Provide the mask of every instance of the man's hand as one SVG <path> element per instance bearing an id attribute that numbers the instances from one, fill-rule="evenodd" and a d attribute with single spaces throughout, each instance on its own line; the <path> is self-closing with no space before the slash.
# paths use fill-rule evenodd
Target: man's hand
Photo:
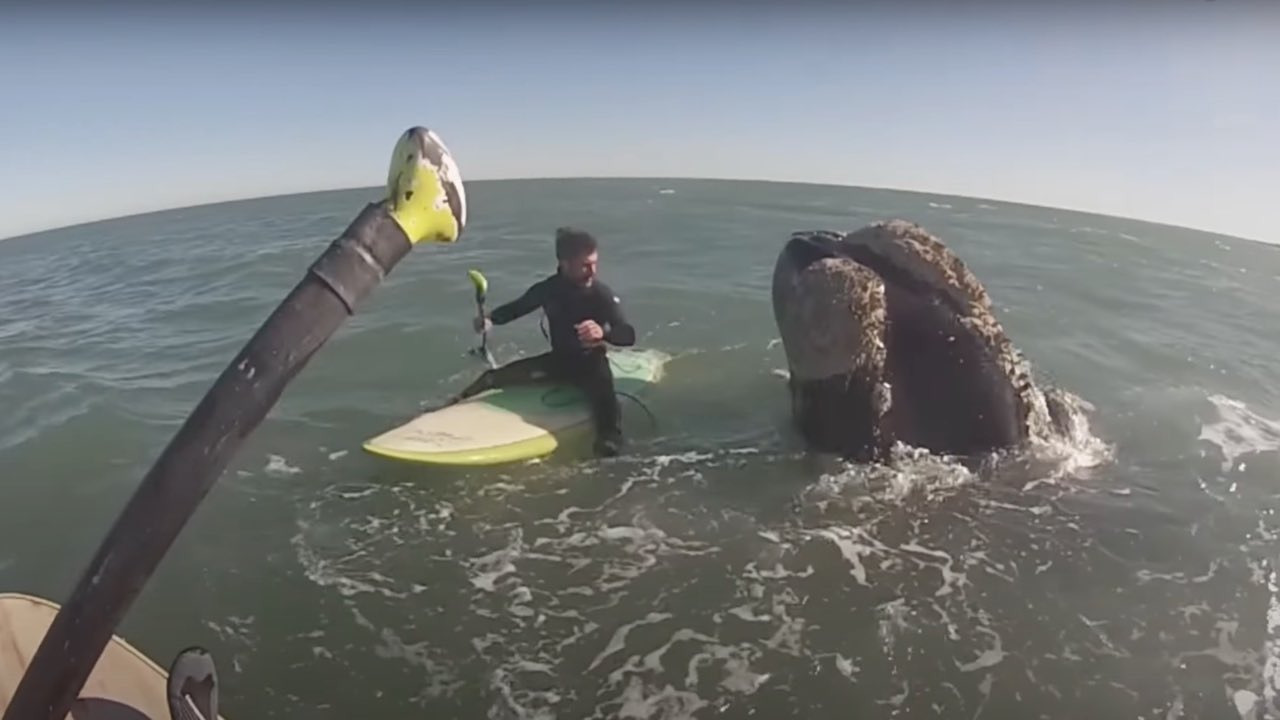
<path id="1" fill-rule="evenodd" d="M 492 329 L 492 321 L 487 317 L 476 316 L 473 320 L 473 326 L 476 332 L 479 333 L 485 332 Z"/>
<path id="2" fill-rule="evenodd" d="M 575 326 L 579 340 L 586 346 L 591 347 L 601 343 L 604 335 L 603 329 L 595 322 L 591 320 L 587 320 L 580 323 Z"/>

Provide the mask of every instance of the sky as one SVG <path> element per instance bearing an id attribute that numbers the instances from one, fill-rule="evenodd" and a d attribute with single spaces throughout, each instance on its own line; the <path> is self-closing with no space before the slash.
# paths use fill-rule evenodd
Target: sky
<path id="1" fill-rule="evenodd" d="M 916 2 L 844 4 L 816 0 L 727 2 L 507 2 L 295 4 L 237 2 L 159 5 L 135 0 L 98 6 L 53 3 L 0 11 L 0 237 L 138 212 L 249 197 L 382 184 L 394 139 L 407 127 L 421 124 L 440 132 L 468 180 L 520 177 L 635 176 L 748 178 L 843 184 L 963 195 L 1120 215 L 1280 244 L 1280 0 L 1127 0 Z"/>

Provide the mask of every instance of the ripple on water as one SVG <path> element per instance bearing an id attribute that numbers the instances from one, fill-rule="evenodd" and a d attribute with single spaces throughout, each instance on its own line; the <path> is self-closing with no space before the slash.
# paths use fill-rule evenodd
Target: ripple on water
<path id="1" fill-rule="evenodd" d="M 1069 707 L 1141 714 L 1186 706 L 1200 682 L 1185 669 L 1210 658 L 1236 698 L 1263 692 L 1261 654 L 1241 646 L 1241 626 L 1266 587 L 1239 581 L 1254 574 L 1238 559 L 1212 564 L 1213 601 L 1202 608 L 1203 588 L 1192 582 L 1156 574 L 1097 545 L 1080 518 L 1061 505 L 1078 490 L 1064 480 L 1022 491 L 987 474 L 917 453 L 897 468 L 851 468 L 824 476 L 795 495 L 795 513 L 779 518 L 705 502 L 718 486 L 737 482 L 742 468 L 729 453 L 696 453 L 638 461 L 533 470 L 518 483 L 494 483 L 440 500 L 429 488 L 405 484 L 334 487 L 306 513 L 294 545 L 315 583 L 341 593 L 365 626 L 377 610 L 402 601 L 456 608 L 442 627 L 417 631 L 433 674 L 421 704 L 444 709 L 481 691 L 492 717 L 700 717 L 710 712 L 756 712 L 780 717 L 813 711 L 808 699 L 841 697 L 867 710 L 996 715 L 1022 707 Z M 753 471 L 774 463 L 779 473 L 795 460 L 756 456 Z M 1169 616 L 1155 609 L 1182 602 L 1187 612 Z"/>
<path id="2" fill-rule="evenodd" d="M 362 717 L 401 717 L 419 707 L 443 716 L 507 718 L 928 716 L 1189 718 L 1274 715 L 1280 624 L 1274 482 L 1279 431 L 1267 418 L 1274 342 L 1266 333 L 1277 268 L 1240 244 L 1199 254 L 1176 233 L 950 199 L 814 188 L 790 201 L 783 186 L 678 183 L 678 195 L 651 205 L 660 187 L 593 182 L 528 185 L 477 186 L 490 209 L 464 244 L 408 260 L 335 339 L 253 438 L 253 448 L 210 500 L 224 505 L 188 527 L 216 618 L 207 627 L 243 699 L 265 716 L 298 706 Z M 31 508 L 64 504 L 88 482 L 117 482 L 108 465 L 145 466 L 220 368 L 365 197 L 324 195 L 126 220 L 65 234 L 57 251 L 4 247 L 0 270 L 0 462 L 9 481 L 0 510 L 24 539 Z M 1062 446 L 967 467 L 904 449 L 895 468 L 856 468 L 798 455 L 784 437 L 785 395 L 770 371 L 783 363 L 767 314 L 768 267 L 791 227 L 840 212 L 848 225 L 922 210 L 988 281 L 1021 346 L 1102 407 L 1112 445 L 1095 441 L 1087 424 Z M 426 396 L 452 389 L 477 368 L 458 359 L 472 341 L 464 326 L 474 309 L 462 270 L 482 264 L 495 298 L 514 294 L 545 259 L 558 208 L 573 205 L 609 240 L 612 274 L 651 342 L 683 353 L 654 406 L 663 423 L 630 459 L 598 463 L 548 462 L 504 470 L 425 473 L 373 461 L 347 448 Z M 494 339 L 505 359 L 541 341 L 531 323 Z M 28 583 L 32 563 L 0 550 L 0 578 Z M 147 592 L 187 600 L 186 586 L 156 582 Z M 1185 388 L 1159 409 L 1130 399 L 1173 396 L 1167 384 Z M 602 202 L 579 203 L 583 186 L 604 193 Z M 297 514 L 283 549 L 278 522 Z"/>

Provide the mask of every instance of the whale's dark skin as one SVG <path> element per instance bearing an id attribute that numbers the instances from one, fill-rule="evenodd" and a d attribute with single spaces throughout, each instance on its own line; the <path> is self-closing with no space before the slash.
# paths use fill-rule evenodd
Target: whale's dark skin
<path id="1" fill-rule="evenodd" d="M 884 461 L 896 441 L 953 456 L 969 456 L 1016 447 L 1034 435 L 1045 436 L 1061 431 L 1061 399 L 1037 389 L 1027 363 L 1006 336 L 983 285 L 949 249 L 917 225 L 898 220 L 874 224 L 848 234 L 824 230 L 794 232 L 779 254 L 773 274 L 772 305 L 788 363 L 792 414 L 802 436 L 811 449 L 835 453 L 860 461 Z"/>

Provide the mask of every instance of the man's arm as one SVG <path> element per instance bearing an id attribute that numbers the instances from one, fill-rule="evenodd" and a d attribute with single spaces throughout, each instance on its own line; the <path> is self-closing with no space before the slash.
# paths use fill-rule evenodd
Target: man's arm
<path id="1" fill-rule="evenodd" d="M 494 325 L 502 325 L 524 316 L 535 310 L 542 305 L 545 297 L 547 280 L 543 280 L 536 283 L 528 288 L 523 295 L 512 301 L 498 307 L 489 313 L 489 318 Z"/>
<path id="2" fill-rule="evenodd" d="M 603 332 L 603 339 L 614 346 L 624 347 L 634 345 L 636 338 L 636 331 L 627 319 L 624 313 L 619 299 L 610 288 L 601 284 L 596 284 L 602 295 L 600 299 L 604 307 L 602 328 Z"/>

